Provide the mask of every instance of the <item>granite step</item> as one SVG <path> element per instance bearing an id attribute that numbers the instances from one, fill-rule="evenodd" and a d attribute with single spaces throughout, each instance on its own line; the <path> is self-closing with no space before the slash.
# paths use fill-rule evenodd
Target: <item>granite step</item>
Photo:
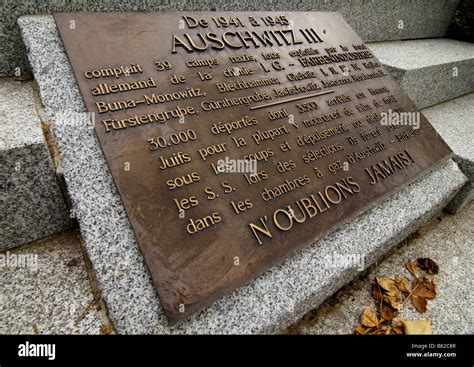
<path id="1" fill-rule="evenodd" d="M 455 215 L 442 214 L 423 227 L 405 243 L 362 277 L 350 283 L 316 309 L 286 331 L 295 334 L 353 334 L 363 308 L 374 305 L 371 290 L 375 277 L 389 277 L 404 276 L 411 280 L 411 276 L 405 266 L 406 262 L 421 257 L 429 257 L 439 265 L 439 272 L 435 279 L 437 295 L 435 299 L 429 301 L 427 311 L 422 314 L 416 311 L 409 302 L 398 315 L 404 320 L 429 320 L 434 334 L 474 334 L 474 310 L 472 306 L 474 299 L 473 271 L 474 265 L 474 230 L 472 224 L 474 220 L 474 204 L 472 201 Z"/>
<path id="2" fill-rule="evenodd" d="M 0 253 L 0 334 L 101 334 L 113 332 L 113 328 L 107 318 L 105 308 L 101 302 L 100 295 L 95 287 L 81 249 L 80 237 L 77 230 L 69 230 L 12 250 Z"/>
<path id="3" fill-rule="evenodd" d="M 474 91 L 474 44 L 448 39 L 421 39 L 417 40 L 379 42 L 369 43 L 368 46 L 419 108 L 424 108 Z"/>
<path id="4" fill-rule="evenodd" d="M 54 12 L 101 11 L 177 11 L 191 10 L 210 11 L 270 11 L 329 11 L 341 13 L 362 39 L 375 41 L 401 39 L 433 38 L 444 36 L 459 0 L 432 0 L 428 1 L 384 0 L 310 0 L 286 1 L 262 0 L 258 1 L 248 0 L 242 0 L 238 2 L 225 0 L 209 0 L 147 1 L 120 1 L 112 0 L 90 1 L 70 1 L 45 0 L 41 1 L 4 1 L 0 9 L 0 15 L 4 24 L 0 41 L 0 75 L 13 75 L 30 71 L 26 56 L 26 51 L 21 40 L 20 31 L 16 22 L 18 17 L 25 15 L 44 14 L 50 14 Z"/>
<path id="5" fill-rule="evenodd" d="M 5 250 L 62 231 L 71 227 L 71 219 L 56 177 L 56 170 L 51 158 L 41 125 L 40 119 L 36 112 L 32 81 L 19 82 L 9 78 L 0 81 L 0 160 L 1 164 L 0 183 L 0 251 Z"/>
<path id="6" fill-rule="evenodd" d="M 456 155 L 454 158 L 457 163 L 469 180 L 445 209 L 451 213 L 455 213 L 474 198 L 474 193 L 473 187 L 474 173 L 474 93 L 469 94 L 422 110 L 423 113 L 451 148 Z"/>

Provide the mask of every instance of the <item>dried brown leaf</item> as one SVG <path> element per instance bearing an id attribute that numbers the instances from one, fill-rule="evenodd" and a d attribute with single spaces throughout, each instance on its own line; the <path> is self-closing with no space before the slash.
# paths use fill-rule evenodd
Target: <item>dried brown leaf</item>
<path id="1" fill-rule="evenodd" d="M 411 292 L 411 288 L 408 281 L 405 277 L 401 277 L 397 276 L 395 279 L 395 282 L 397 286 L 400 291 L 405 293 L 409 293 Z"/>
<path id="2" fill-rule="evenodd" d="M 387 292 L 387 295 L 393 297 L 398 301 L 403 299 L 402 294 L 402 293 L 397 286 L 396 290 L 394 290 Z"/>
<path id="3" fill-rule="evenodd" d="M 439 270 L 439 266 L 432 259 L 428 258 L 418 258 L 417 261 L 420 268 L 427 273 L 431 275 L 437 274 Z"/>
<path id="4" fill-rule="evenodd" d="M 419 285 L 414 293 L 416 296 L 425 297 L 423 298 L 434 299 L 436 296 L 436 287 L 434 283 L 429 280 L 425 278 L 424 278 L 421 284 Z"/>
<path id="5" fill-rule="evenodd" d="M 394 324 L 393 329 L 394 333 L 400 335 L 404 334 L 404 327 L 403 320 L 399 319 L 397 319 Z"/>
<path id="6" fill-rule="evenodd" d="M 412 300 L 413 305 L 415 308 L 415 309 L 421 313 L 422 313 L 426 312 L 427 306 L 427 302 L 425 297 L 421 297 L 416 295 L 413 295 Z"/>
<path id="7" fill-rule="evenodd" d="M 366 335 L 370 330 L 370 328 L 367 328 L 363 326 L 363 325 L 359 323 L 356 328 L 355 330 L 355 334 L 360 335 Z"/>
<path id="8" fill-rule="evenodd" d="M 410 260 L 407 261 L 406 266 L 410 273 L 416 278 L 417 278 L 417 276 L 418 270 L 416 265 L 414 261 L 410 259 Z"/>
<path id="9" fill-rule="evenodd" d="M 383 296 L 383 300 L 386 304 L 390 305 L 393 309 L 398 311 L 400 308 L 397 302 L 397 298 L 394 296 L 392 296 L 384 294 Z"/>
<path id="10" fill-rule="evenodd" d="M 376 278 L 376 280 L 380 287 L 384 289 L 385 293 L 389 296 L 395 297 L 397 299 L 401 299 L 401 293 L 393 279 L 386 277 L 382 277 L 384 278 Z"/>
<path id="11" fill-rule="evenodd" d="M 397 312 L 390 306 L 384 304 L 381 309 L 380 314 L 383 320 L 390 321 L 396 316 Z"/>
<path id="12" fill-rule="evenodd" d="M 380 287 L 387 291 L 390 291 L 394 289 L 397 289 L 395 282 L 393 279 L 387 277 L 383 277 L 381 278 L 376 278 L 376 280 Z"/>
<path id="13" fill-rule="evenodd" d="M 380 302 L 382 300 L 383 296 L 381 291 L 379 287 L 375 284 L 372 289 L 372 296 L 376 301 Z"/>
<path id="14" fill-rule="evenodd" d="M 366 307 L 361 314 L 361 323 L 363 326 L 370 327 L 374 327 L 378 325 L 378 319 L 375 312 L 374 312 L 372 308 L 368 307 Z"/>
<path id="15" fill-rule="evenodd" d="M 384 334 L 383 330 L 381 328 L 377 328 L 369 332 L 369 335 L 380 335 Z"/>

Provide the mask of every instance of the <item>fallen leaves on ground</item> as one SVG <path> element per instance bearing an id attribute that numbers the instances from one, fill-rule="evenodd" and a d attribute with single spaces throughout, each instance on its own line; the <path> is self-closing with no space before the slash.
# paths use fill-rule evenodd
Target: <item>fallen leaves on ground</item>
<path id="1" fill-rule="evenodd" d="M 404 293 L 409 294 L 411 291 L 411 286 L 410 286 L 408 281 L 407 278 L 398 276 L 395 278 L 395 282 L 399 290 Z"/>
<path id="2" fill-rule="evenodd" d="M 361 323 L 363 326 L 370 327 L 376 327 L 378 324 L 378 318 L 376 314 L 371 307 L 366 307 L 363 311 L 361 315 Z"/>
<path id="3" fill-rule="evenodd" d="M 417 278 L 417 267 L 414 261 L 412 260 L 408 260 L 406 266 L 409 271 L 413 276 L 413 277 Z"/>
<path id="4" fill-rule="evenodd" d="M 393 298 L 396 300 L 400 299 L 402 294 L 396 283 L 393 279 L 386 277 L 382 278 L 376 278 L 376 280 L 379 286 L 383 289 L 386 296 Z"/>
<path id="5" fill-rule="evenodd" d="M 438 265 L 432 260 L 428 258 L 418 258 L 416 263 L 412 260 L 408 260 L 406 264 L 407 269 L 414 278 L 411 283 L 406 277 L 398 276 L 394 279 L 387 277 L 376 278 L 371 293 L 375 303 L 376 311 L 370 307 L 366 307 L 362 312 L 360 318 L 360 322 L 355 329 L 355 333 L 361 335 L 408 334 L 422 334 L 431 333 L 431 328 L 428 320 L 407 321 L 396 318 L 401 309 L 411 300 L 414 307 L 418 312 L 423 313 L 427 311 L 427 300 L 436 298 L 436 286 L 432 279 L 429 279 L 426 275 L 433 275 L 438 273 L 439 269 Z M 418 272 L 422 272 L 420 276 Z"/>
<path id="6" fill-rule="evenodd" d="M 418 312 L 422 313 L 426 312 L 427 308 L 427 303 L 426 298 L 414 295 L 412 298 L 412 303 L 415 308 Z"/>
<path id="7" fill-rule="evenodd" d="M 395 334 L 400 335 L 404 334 L 404 325 L 403 320 L 399 319 L 396 319 L 395 324 L 394 322 L 393 330 Z"/>
<path id="8" fill-rule="evenodd" d="M 385 305 L 383 304 L 380 311 L 381 317 L 386 321 L 391 321 L 396 315 L 397 314 L 395 310 L 390 306 Z"/>
<path id="9" fill-rule="evenodd" d="M 436 286 L 435 285 L 431 280 L 424 278 L 419 285 L 416 290 L 415 294 L 418 296 L 430 299 L 434 299 L 436 296 L 436 289 L 435 291 Z"/>
<path id="10" fill-rule="evenodd" d="M 428 274 L 433 275 L 438 273 L 439 269 L 438 265 L 431 259 L 429 258 L 419 258 L 417 259 L 418 265 L 419 267 Z"/>

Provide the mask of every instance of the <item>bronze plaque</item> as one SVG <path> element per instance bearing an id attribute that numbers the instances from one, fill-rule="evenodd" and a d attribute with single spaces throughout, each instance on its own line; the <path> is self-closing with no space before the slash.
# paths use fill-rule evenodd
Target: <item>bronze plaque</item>
<path id="1" fill-rule="evenodd" d="M 451 155 L 451 151 L 357 35 L 338 13 L 284 12 L 183 12 L 179 13 L 82 13 L 56 14 L 55 19 L 87 108 L 96 115 L 95 130 L 168 319 L 173 322 L 184 319 L 283 260 L 295 250 L 309 244 L 393 193 Z"/>

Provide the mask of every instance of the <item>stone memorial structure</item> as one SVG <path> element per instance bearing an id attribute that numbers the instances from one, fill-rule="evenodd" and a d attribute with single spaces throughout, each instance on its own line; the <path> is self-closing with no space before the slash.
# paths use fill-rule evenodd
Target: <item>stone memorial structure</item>
<path id="1" fill-rule="evenodd" d="M 472 90 L 473 47 L 463 42 L 441 39 L 457 2 L 415 1 L 383 13 L 374 1 L 299 2 L 288 6 L 243 3 L 239 10 L 225 2 L 210 8 L 202 1 L 192 4 L 117 5 L 114 1 L 60 4 L 51 1 L 37 7 L 15 6 L 9 2 L 2 44 L 13 50 L 0 57 L 1 71 L 10 74 L 30 69 L 35 80 L 22 83 L 12 79 L 1 85 L 3 115 L 9 118 L 2 131 L 21 131 L 17 127 L 25 125 L 31 133 L 15 133 L 16 145 L 3 144 L 10 168 L 23 167 L 12 176 L 1 208 L 11 215 L 1 228 L 8 235 L 0 250 L 20 254 L 38 251 L 46 294 L 53 294 L 54 284 L 71 284 L 68 273 L 79 275 L 72 288 L 55 295 L 55 322 L 36 317 L 32 310 L 38 308 L 14 286 L 2 309 L 11 322 L 0 326 L 2 332 L 30 330 L 32 321 L 37 332 L 136 333 L 278 333 L 315 308 L 446 207 L 454 213 L 472 198 L 472 186 L 458 166 L 471 178 L 469 94 Z M 64 239 L 12 248 L 68 228 L 77 224 L 80 236 L 65 233 Z M 3 273 L 0 282 L 27 284 L 34 274 L 25 271 Z M 26 14 L 83 11 L 118 11 L 114 13 L 60 13 L 30 16 Z M 339 258 L 357 259 L 357 266 L 337 266 Z M 24 303 L 23 320 L 18 320 L 15 304 Z M 39 159 L 27 155 L 32 147 L 42 154 Z M 442 243 L 436 244 L 434 254 L 442 253 Z M 416 23 L 422 13 L 430 22 Z M 176 13 L 151 12 L 155 10 L 180 10 Z M 463 119 L 462 136 L 455 132 Z M 20 112 L 24 102 L 29 115 Z M 436 103 L 457 97 L 444 105 Z"/>
<path id="2" fill-rule="evenodd" d="M 124 14 L 58 14 L 54 16 L 88 111 L 94 114 L 94 126 L 129 219 L 168 318 L 174 322 L 200 310 L 230 290 L 242 285 L 285 258 L 293 251 L 316 240 L 342 222 L 350 219 L 449 157 L 451 151 L 391 78 L 380 63 L 338 14 L 332 13 L 214 13 Z M 406 115 L 406 121 L 390 120 Z"/>

